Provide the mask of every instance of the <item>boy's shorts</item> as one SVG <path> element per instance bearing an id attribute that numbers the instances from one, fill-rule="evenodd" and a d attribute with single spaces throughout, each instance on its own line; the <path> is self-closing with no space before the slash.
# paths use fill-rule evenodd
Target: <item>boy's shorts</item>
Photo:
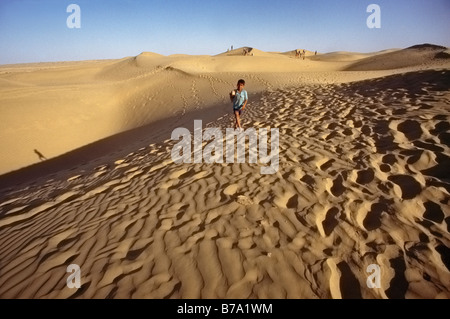
<path id="1" fill-rule="evenodd" d="M 240 116 L 242 113 L 242 107 L 238 109 L 233 108 L 233 113 L 237 111 L 238 111 Z"/>

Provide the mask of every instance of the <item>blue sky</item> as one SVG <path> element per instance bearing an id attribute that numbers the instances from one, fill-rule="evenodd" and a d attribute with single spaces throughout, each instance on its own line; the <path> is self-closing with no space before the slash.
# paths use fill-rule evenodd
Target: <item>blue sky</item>
<path id="1" fill-rule="evenodd" d="M 299 48 L 322 52 L 343 51 L 371 52 L 392 48 L 404 48 L 415 44 L 428 43 L 450 46 L 450 0 L 284 0 L 271 1 L 265 0 L 219 1 L 211 0 L 12 0 L 0 0 L 0 64 L 74 60 L 119 58 L 136 55 L 146 50 L 166 55 L 178 53 L 215 55 L 225 51 L 232 45 L 236 48 L 244 46 L 250 46 L 266 51 L 287 51 Z M 381 29 L 368 29 L 366 19 L 371 14 L 366 12 L 367 6 L 373 3 L 381 7 Z M 81 28 L 68 29 L 66 22 L 69 15 L 65 9 L 72 3 L 79 5 L 81 12 Z"/>

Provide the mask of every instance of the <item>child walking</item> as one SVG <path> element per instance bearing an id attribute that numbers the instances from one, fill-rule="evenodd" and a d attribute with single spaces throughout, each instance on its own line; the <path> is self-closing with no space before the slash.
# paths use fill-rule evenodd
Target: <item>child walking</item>
<path id="1" fill-rule="evenodd" d="M 233 110 L 235 118 L 235 120 L 234 129 L 238 128 L 242 128 L 241 124 L 240 123 L 240 116 L 245 108 L 248 100 L 248 95 L 246 90 L 244 90 L 245 85 L 245 81 L 242 79 L 240 79 L 237 84 L 237 90 L 232 91 L 230 94 L 230 99 L 233 103 Z"/>

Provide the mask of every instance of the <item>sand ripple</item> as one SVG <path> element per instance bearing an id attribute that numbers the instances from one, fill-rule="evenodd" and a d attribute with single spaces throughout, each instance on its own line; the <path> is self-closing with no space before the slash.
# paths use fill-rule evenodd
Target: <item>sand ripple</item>
<path id="1" fill-rule="evenodd" d="M 0 294 L 3 298 L 408 298 L 450 298 L 450 173 L 450 96 L 448 71 L 425 71 L 341 85 L 308 85 L 268 91 L 260 99 L 251 102 L 244 116 L 244 127 L 278 127 L 280 131 L 280 170 L 274 175 L 260 175 L 260 164 L 174 164 L 170 159 L 171 141 L 140 149 L 126 157 L 64 180 L 50 180 L 45 185 L 31 186 L 5 195 L 0 206 Z M 81 289 L 66 288 L 66 268 L 70 263 L 81 266 Z M 381 289 L 368 289 L 366 267 L 377 263 L 381 269 Z M 209 126 L 229 127 L 232 119 L 224 116 Z"/>

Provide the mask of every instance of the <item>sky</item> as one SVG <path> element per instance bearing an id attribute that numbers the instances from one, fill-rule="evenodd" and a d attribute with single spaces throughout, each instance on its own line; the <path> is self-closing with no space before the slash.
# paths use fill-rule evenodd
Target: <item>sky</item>
<path id="1" fill-rule="evenodd" d="M 450 0 L 275 0 L 231 0 L 225 1 L 205 0 L 0 0 L 0 64 L 106 59 L 114 59 L 137 55 L 144 51 L 164 54 L 196 54 L 215 55 L 226 51 L 232 45 L 236 48 L 247 46 L 266 51 L 288 51 L 300 48 L 323 53 L 337 51 L 372 52 L 394 48 L 405 48 L 416 44 L 429 43 L 450 47 Z M 381 28 L 368 28 L 366 21 L 373 12 L 366 12 L 369 4 L 377 4 L 380 9 Z M 77 4 L 80 9 L 79 28 L 68 28 L 67 19 L 74 11 L 66 12 L 69 4 Z"/>

